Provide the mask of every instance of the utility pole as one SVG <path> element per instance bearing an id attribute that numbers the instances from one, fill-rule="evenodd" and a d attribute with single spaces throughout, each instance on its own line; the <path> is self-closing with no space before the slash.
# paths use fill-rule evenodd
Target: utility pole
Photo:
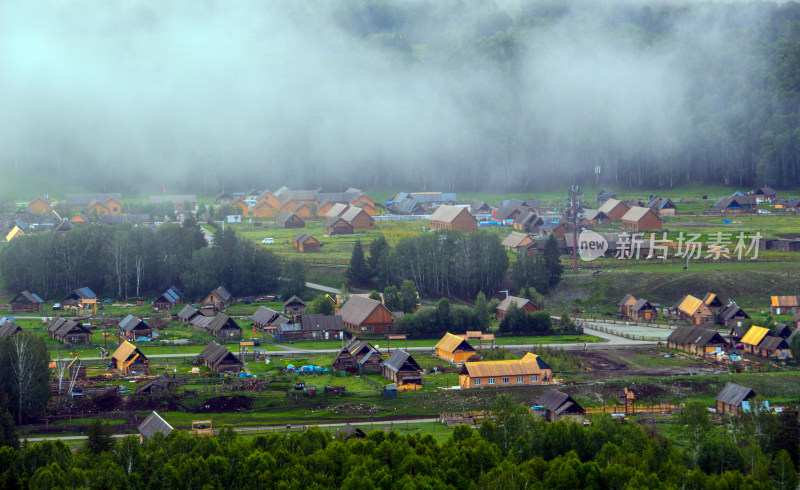
<path id="1" fill-rule="evenodd" d="M 582 211 L 582 200 L 583 196 L 577 184 L 570 186 L 568 192 L 568 202 L 566 212 L 566 217 L 571 225 L 572 226 L 573 244 L 572 250 L 573 260 L 573 270 L 577 272 L 578 268 L 577 250 L 578 246 L 577 234 L 578 218 Z"/>

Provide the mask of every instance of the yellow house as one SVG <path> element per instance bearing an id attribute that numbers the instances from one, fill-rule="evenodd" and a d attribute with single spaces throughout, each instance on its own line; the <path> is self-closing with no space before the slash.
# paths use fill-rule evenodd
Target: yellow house
<path id="1" fill-rule="evenodd" d="M 6 236 L 6 241 L 10 242 L 13 239 L 20 236 L 25 236 L 24 232 L 19 226 L 15 225 L 12 229 Z"/>
<path id="2" fill-rule="evenodd" d="M 717 322 L 714 312 L 702 300 L 691 295 L 686 295 L 676 306 L 677 313 L 682 319 L 694 325 L 713 325 Z"/>
<path id="3" fill-rule="evenodd" d="M 553 383 L 552 369 L 537 355 L 528 352 L 522 359 L 516 360 L 465 362 L 460 370 L 459 383 L 461 389 L 465 389 L 510 386 L 548 385 Z"/>
<path id="4" fill-rule="evenodd" d="M 121 210 L 122 204 L 118 200 L 111 196 L 109 196 L 103 203 L 109 210 L 108 214 L 113 215 L 121 215 Z"/>
<path id="5" fill-rule="evenodd" d="M 87 211 L 89 213 L 95 213 L 99 216 L 106 215 L 111 215 L 111 210 L 105 203 L 94 200 L 88 204 Z"/>
<path id="6" fill-rule="evenodd" d="M 29 209 L 35 214 L 39 215 L 44 214 L 48 212 L 52 209 L 48 202 L 41 197 L 37 197 L 32 201 L 28 204 Z"/>
<path id="7" fill-rule="evenodd" d="M 769 333 L 769 329 L 762 327 L 752 326 L 742 338 L 740 342 L 744 347 L 745 352 L 750 354 L 757 355 L 758 353 L 758 346 Z"/>
<path id="8" fill-rule="evenodd" d="M 249 208 L 250 210 L 249 204 L 248 204 L 240 198 L 234 201 L 229 205 L 232 207 L 238 207 L 242 210 L 242 215 L 247 216 L 249 213 Z"/>
<path id="9" fill-rule="evenodd" d="M 266 201 L 272 208 L 276 209 L 280 209 L 280 201 L 277 196 L 275 196 L 271 191 L 267 190 L 258 197 L 256 201 Z"/>
<path id="10" fill-rule="evenodd" d="M 445 360 L 452 363 L 461 363 L 465 361 L 471 356 L 475 354 L 475 350 L 465 338 L 452 334 L 448 332 L 435 346 L 435 355 L 441 359 Z"/>
<path id="11" fill-rule="evenodd" d="M 253 208 L 253 217 L 274 217 L 276 213 L 276 209 L 271 206 L 269 202 L 265 200 L 262 200 L 257 202 Z"/>

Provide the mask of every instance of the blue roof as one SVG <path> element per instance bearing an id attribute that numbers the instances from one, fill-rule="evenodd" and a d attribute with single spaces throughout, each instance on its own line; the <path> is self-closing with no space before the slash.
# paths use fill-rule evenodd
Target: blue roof
<path id="1" fill-rule="evenodd" d="M 94 292 L 88 287 L 84 287 L 79 289 L 79 290 L 84 297 L 88 299 L 95 298 L 96 296 Z"/>
<path id="2" fill-rule="evenodd" d="M 36 301 L 40 303 L 44 303 L 44 299 L 43 301 L 36 293 L 30 293 L 36 300 Z"/>
<path id="3" fill-rule="evenodd" d="M 168 301 L 173 304 L 178 302 L 180 298 L 180 291 L 172 285 L 162 296 Z"/>

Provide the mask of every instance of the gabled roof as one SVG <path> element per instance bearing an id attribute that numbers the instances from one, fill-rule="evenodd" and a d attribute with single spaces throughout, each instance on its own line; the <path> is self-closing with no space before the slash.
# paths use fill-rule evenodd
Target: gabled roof
<path id="1" fill-rule="evenodd" d="M 531 237 L 527 234 L 513 231 L 503 240 L 502 244 L 504 247 L 515 248 L 521 244 L 525 240 Z"/>
<path id="2" fill-rule="evenodd" d="M 771 306 L 776 307 L 800 307 L 800 296 L 771 296 Z"/>
<path id="3" fill-rule="evenodd" d="M 623 215 L 622 220 L 627 221 L 632 221 L 637 222 L 644 218 L 648 213 L 651 214 L 660 220 L 662 219 L 653 212 L 651 208 L 645 207 L 633 206 Z"/>
<path id="4" fill-rule="evenodd" d="M 162 299 L 174 305 L 176 303 L 180 300 L 181 293 L 176 287 L 172 286 L 159 297 L 155 300 L 157 302 Z"/>
<path id="5" fill-rule="evenodd" d="M 216 333 L 224 329 L 236 329 L 241 330 L 238 324 L 231 318 L 227 314 L 220 313 L 212 318 L 205 328 L 206 328 L 211 332 Z"/>
<path id="6" fill-rule="evenodd" d="M 284 310 L 287 306 L 288 306 L 292 304 L 298 304 L 304 306 L 306 306 L 306 304 L 302 299 L 295 295 L 293 295 L 293 296 L 283 303 Z"/>
<path id="7" fill-rule="evenodd" d="M 467 374 L 471 377 L 504 376 L 508 376 L 527 375 L 533 373 L 537 373 L 551 368 L 535 354 L 527 353 L 522 359 L 516 360 L 487 361 L 471 362 L 465 362 L 461 370 L 461 374 Z"/>
<path id="8" fill-rule="evenodd" d="M 110 193 L 106 194 L 67 194 L 67 205 L 72 206 L 85 206 L 94 200 L 104 202 L 111 198 L 121 203 L 122 198 L 120 193 Z"/>
<path id="9" fill-rule="evenodd" d="M 310 235 L 306 233 L 299 233 L 299 234 L 295 236 L 293 240 L 298 243 L 304 243 L 310 240 L 319 243 L 317 239 Z"/>
<path id="10" fill-rule="evenodd" d="M 422 208 L 421 204 L 415 199 L 407 196 L 402 199 L 398 201 L 393 201 L 393 207 L 397 212 L 405 214 L 411 214 L 418 211 Z"/>
<path id="11" fill-rule="evenodd" d="M 225 302 L 230 302 L 233 298 L 231 293 L 223 286 L 219 286 L 219 287 L 215 289 L 212 293 Z"/>
<path id="12" fill-rule="evenodd" d="M 421 367 L 413 358 L 409 353 L 402 349 L 397 349 L 381 364 L 395 373 L 404 367 L 409 367 L 413 369 L 421 371 Z"/>
<path id="13" fill-rule="evenodd" d="M 459 349 L 474 352 L 474 349 L 468 341 L 462 337 L 448 333 L 435 345 L 435 349 L 440 349 L 446 352 L 452 353 Z"/>
<path id="14" fill-rule="evenodd" d="M 79 299 L 91 299 L 96 298 L 95 293 L 91 289 L 87 287 L 83 287 L 72 291 L 67 297 L 68 298 L 73 296 Z"/>
<path id="15" fill-rule="evenodd" d="M 283 318 L 279 313 L 269 308 L 262 306 L 261 305 L 251 317 L 252 320 L 256 323 L 266 325 L 270 325 L 274 323 L 279 317 Z M 288 319 L 285 320 L 288 322 Z"/>
<path id="16" fill-rule="evenodd" d="M 128 314 L 124 319 L 119 322 L 119 327 L 123 330 L 129 333 L 139 329 L 150 329 L 150 327 L 142 320 L 130 314 Z"/>
<path id="17" fill-rule="evenodd" d="M 326 227 L 331 227 L 336 225 L 340 223 L 349 227 L 352 228 L 352 225 L 339 216 L 337 216 L 329 219 L 326 224 Z"/>
<path id="18" fill-rule="evenodd" d="M 625 306 L 628 302 L 629 300 L 633 299 L 635 303 L 636 299 L 630 294 L 626 294 L 623 298 L 618 304 L 618 308 L 619 307 Z"/>
<path id="19" fill-rule="evenodd" d="M 780 349 L 788 349 L 789 345 L 783 337 L 769 335 L 764 338 L 762 342 L 758 346 L 758 348 L 768 351 L 774 351 Z"/>
<path id="20" fill-rule="evenodd" d="M 648 301 L 644 299 L 639 299 L 631 308 L 632 311 L 639 311 L 643 309 L 652 309 L 654 308 L 652 304 Z"/>
<path id="21" fill-rule="evenodd" d="M 741 315 L 746 319 L 750 318 L 748 314 L 740 307 L 734 303 L 730 303 L 721 309 L 719 313 L 722 318 L 726 321 L 730 320 L 739 315 Z"/>
<path id="22" fill-rule="evenodd" d="M 672 331 L 668 337 L 668 342 L 675 342 L 681 344 L 688 344 L 695 345 L 702 348 L 710 343 L 726 343 L 723 337 L 715 330 L 699 327 L 678 327 Z"/>
<path id="23" fill-rule="evenodd" d="M 190 305 L 186 304 L 178 314 L 178 318 L 185 320 L 191 320 L 194 316 L 201 315 L 199 311 Z"/>
<path id="24" fill-rule="evenodd" d="M 359 325 L 365 321 L 376 309 L 382 306 L 381 302 L 360 296 L 352 296 L 342 307 L 339 312 L 344 322 L 355 325 Z"/>
<path id="25" fill-rule="evenodd" d="M 744 401 L 756 395 L 752 389 L 736 384 L 728 382 L 716 397 L 716 400 L 728 404 L 736 406 L 740 405 Z"/>
<path id="26" fill-rule="evenodd" d="M 24 302 L 41 304 L 45 302 L 37 295 L 27 290 L 24 290 L 16 295 L 10 302 L 12 303 L 17 302 L 22 302 L 16 300 L 21 297 L 26 301 Z"/>
<path id="27" fill-rule="evenodd" d="M 242 364 L 240 360 L 226 348 L 214 341 L 211 341 L 205 349 L 201 352 L 200 356 L 205 360 L 213 364 L 217 364 L 225 358 L 230 356 L 232 360 L 240 364 Z"/>
<path id="28" fill-rule="evenodd" d="M 71 332 L 76 329 L 84 333 L 89 333 L 89 330 L 80 323 L 73 320 L 69 320 L 61 323 L 53 332 L 54 336 L 60 338 L 64 337 Z"/>
<path id="29" fill-rule="evenodd" d="M 365 194 L 358 190 L 347 192 L 319 192 L 316 196 L 317 203 L 322 203 L 326 201 L 337 203 L 351 203 Z"/>
<path id="30" fill-rule="evenodd" d="M 145 439 L 150 439 L 155 433 L 160 432 L 166 437 L 174 430 L 172 426 L 163 419 L 158 413 L 154 411 L 138 426 L 138 430 Z"/>
<path id="31" fill-rule="evenodd" d="M 544 407 L 556 414 L 560 414 L 569 410 L 583 412 L 583 408 L 568 394 L 552 389 L 551 389 L 544 393 L 536 400 L 536 404 Z"/>
<path id="32" fill-rule="evenodd" d="M 597 210 L 607 214 L 617 207 L 619 204 L 626 205 L 619 200 L 615 199 L 607 199 Z"/>
<path id="33" fill-rule="evenodd" d="M 463 213 L 471 216 L 467 208 L 463 207 L 447 205 L 440 205 L 430 217 L 430 221 L 436 221 L 450 223 Z"/>
<path id="34" fill-rule="evenodd" d="M 709 292 L 705 295 L 702 302 L 708 306 L 723 306 L 721 301 L 717 295 Z"/>
<path id="35" fill-rule="evenodd" d="M 516 212 L 520 215 L 527 212 L 532 211 L 529 207 L 518 204 L 510 204 L 497 210 L 496 213 L 497 218 L 501 220 L 511 219 L 511 215 Z"/>
<path id="36" fill-rule="evenodd" d="M 704 304 L 702 300 L 691 295 L 686 295 L 682 300 L 677 306 L 678 310 L 690 316 L 695 315 L 701 308 Z"/>
<path id="37" fill-rule="evenodd" d="M 755 195 L 763 195 L 767 197 L 773 197 L 777 195 L 777 193 L 769 186 L 764 186 L 766 187 L 759 188 L 755 193 Z"/>
<path id="38" fill-rule="evenodd" d="M 745 344 L 754 345 L 758 345 L 769 333 L 769 329 L 761 327 L 756 326 L 752 326 L 741 340 L 741 343 Z"/>
<path id="39" fill-rule="evenodd" d="M 531 301 L 525 298 L 521 298 L 513 296 L 508 296 L 495 308 L 501 311 L 507 311 L 513 301 L 520 309 L 524 308 L 528 303 L 532 303 Z"/>
<path id="40" fill-rule="evenodd" d="M 340 216 L 350 207 L 346 204 L 342 203 L 335 203 L 328 211 L 325 216 L 331 218 Z"/>
<path id="41" fill-rule="evenodd" d="M 0 338 L 7 337 L 16 333 L 22 330 L 20 326 L 15 323 L 10 319 L 6 317 L 0 317 Z"/>
<path id="42" fill-rule="evenodd" d="M 276 218 L 276 222 L 280 224 L 281 224 L 285 223 L 291 219 L 295 219 L 297 220 L 304 221 L 299 217 L 295 214 L 289 211 L 284 211 Z"/>
<path id="43" fill-rule="evenodd" d="M 344 329 L 341 315 L 331 315 L 311 314 L 303 313 L 301 320 L 302 331 L 340 331 Z"/>
<path id="44" fill-rule="evenodd" d="M 137 354 L 146 359 L 146 356 L 133 344 L 124 340 L 123 342 L 113 354 L 112 357 L 119 362 L 124 362 L 128 359 Z"/>
<path id="45" fill-rule="evenodd" d="M 669 198 L 664 198 L 656 196 L 653 196 L 647 204 L 647 207 L 652 209 L 659 210 L 669 208 L 676 208 L 675 203 Z"/>
<path id="46" fill-rule="evenodd" d="M 149 199 L 151 204 L 161 204 L 167 202 L 171 202 L 174 204 L 186 203 L 195 204 L 197 203 L 197 199 L 196 195 L 156 195 L 154 196 L 150 196 Z"/>
<path id="47" fill-rule="evenodd" d="M 368 215 L 362 208 L 351 206 L 341 215 L 342 219 L 349 223 L 353 221 L 357 217 L 361 214 L 368 216 L 370 220 L 374 219 Z"/>

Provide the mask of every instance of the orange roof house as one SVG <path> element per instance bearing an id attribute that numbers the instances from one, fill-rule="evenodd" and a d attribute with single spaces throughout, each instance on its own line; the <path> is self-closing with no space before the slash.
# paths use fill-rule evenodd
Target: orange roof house
<path id="1" fill-rule="evenodd" d="M 676 306 L 677 314 L 684 320 L 694 325 L 714 325 L 716 322 L 715 314 L 702 300 L 691 295 L 686 295 Z"/>
<path id="2" fill-rule="evenodd" d="M 452 363 L 460 363 L 465 361 L 470 357 L 475 354 L 475 350 L 472 346 L 465 338 L 452 334 L 448 332 L 435 346 L 435 355 L 441 359 L 445 360 Z"/>
<path id="3" fill-rule="evenodd" d="M 774 315 L 781 315 L 794 314 L 800 312 L 800 296 L 771 296 L 770 312 Z"/>
<path id="4" fill-rule="evenodd" d="M 104 215 L 111 215 L 111 209 L 107 205 L 102 202 L 97 201 L 93 200 L 87 208 L 87 213 L 95 213 L 99 216 Z"/>
<path id="5" fill-rule="evenodd" d="M 262 200 L 257 202 L 253 208 L 253 217 L 275 217 L 276 212 L 276 208 L 272 207 L 269 202 L 265 200 Z"/>
<path id="6" fill-rule="evenodd" d="M 758 347 L 762 342 L 770 333 L 769 329 L 762 327 L 752 326 L 742 338 L 740 342 L 744 347 L 745 352 L 754 355 L 758 353 Z"/>
<path id="7" fill-rule="evenodd" d="M 28 204 L 29 209 L 35 214 L 44 214 L 48 212 L 52 209 L 49 203 L 44 199 L 40 197 L 37 197 Z"/>
<path id="8" fill-rule="evenodd" d="M 120 215 L 122 211 L 122 203 L 113 196 L 108 196 L 103 202 L 109 210 L 109 215 Z"/>
<path id="9" fill-rule="evenodd" d="M 241 209 L 242 213 L 242 215 L 246 216 L 249 215 L 250 208 L 249 204 L 244 201 L 240 198 L 238 198 L 230 204 L 231 208 L 237 207 Z"/>
<path id="10" fill-rule="evenodd" d="M 517 386 L 553 384 L 552 369 L 537 355 L 528 352 L 522 359 L 514 360 L 464 362 L 459 374 L 459 384 L 462 389 L 482 388 L 504 386 Z"/>

